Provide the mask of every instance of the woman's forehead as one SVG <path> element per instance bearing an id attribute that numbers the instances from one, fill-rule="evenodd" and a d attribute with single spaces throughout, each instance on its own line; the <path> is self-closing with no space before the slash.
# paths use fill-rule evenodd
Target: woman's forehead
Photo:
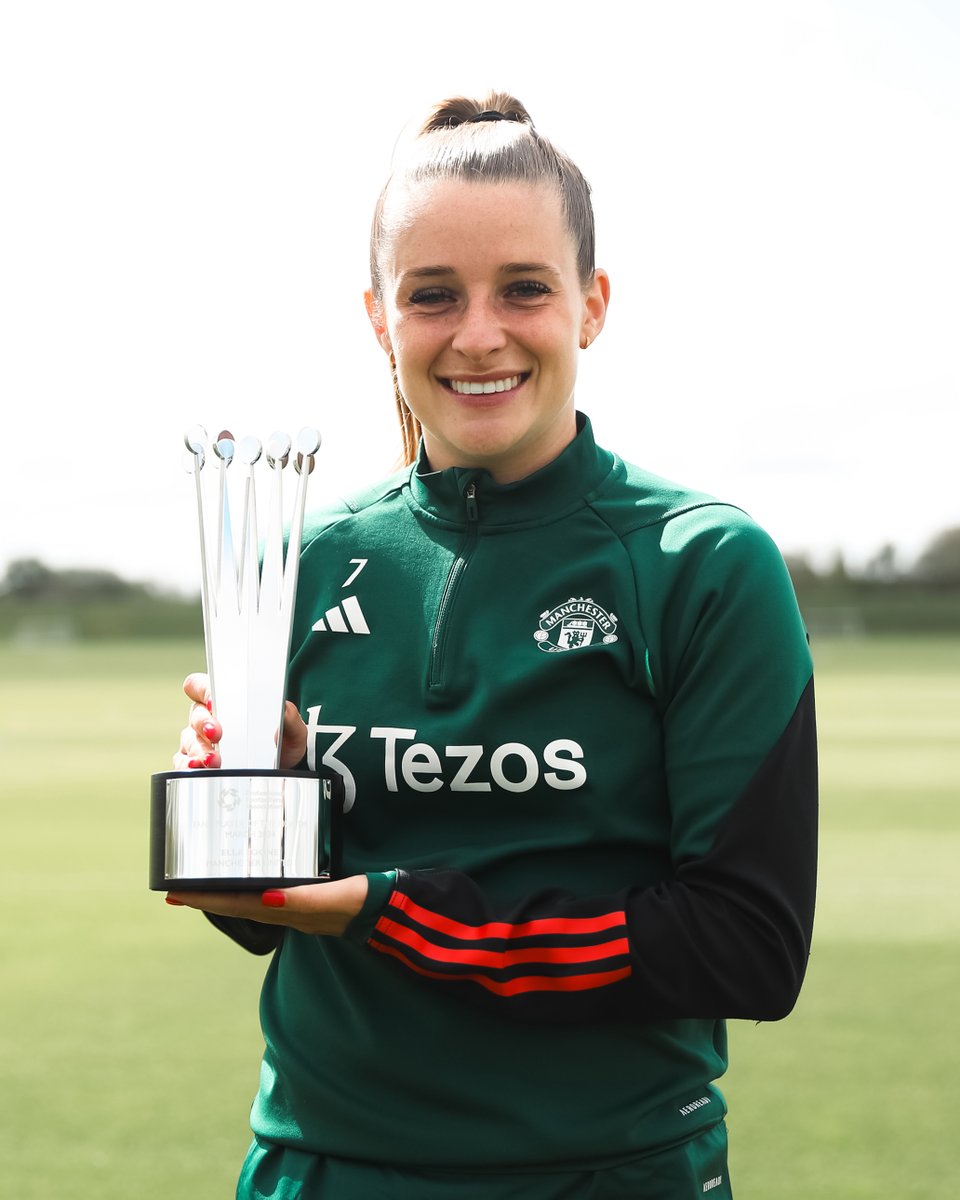
<path id="1" fill-rule="evenodd" d="M 384 267 L 402 270 L 437 264 L 432 261 L 439 253 L 445 260 L 484 251 L 491 258 L 518 261 L 565 258 L 575 252 L 557 191 L 548 186 L 515 181 L 496 182 L 446 179 L 409 182 L 389 191 L 384 211 Z"/>

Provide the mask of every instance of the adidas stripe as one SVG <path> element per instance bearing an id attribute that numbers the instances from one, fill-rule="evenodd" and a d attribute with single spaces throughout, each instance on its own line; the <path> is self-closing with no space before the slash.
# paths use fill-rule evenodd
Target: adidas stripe
<path id="1" fill-rule="evenodd" d="M 498 921 L 475 925 L 453 920 L 418 904 L 397 890 L 389 899 L 387 912 L 380 917 L 368 942 L 371 948 L 397 959 L 413 971 L 431 978 L 474 982 L 497 995 L 508 996 L 540 991 L 567 992 L 599 988 L 626 978 L 631 974 L 625 914 L 622 910 L 583 918 L 543 918 L 516 924 Z"/>
<path id="2" fill-rule="evenodd" d="M 371 634 L 356 596 L 351 596 L 344 599 L 341 604 L 330 609 L 312 627 L 313 631 L 324 632 Z"/>

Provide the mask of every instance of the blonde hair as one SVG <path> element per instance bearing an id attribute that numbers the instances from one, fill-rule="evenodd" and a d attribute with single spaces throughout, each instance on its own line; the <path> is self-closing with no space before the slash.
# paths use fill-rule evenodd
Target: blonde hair
<path id="1" fill-rule="evenodd" d="M 595 231 L 589 184 L 571 159 L 537 131 L 523 103 L 507 93 L 491 92 L 481 99 L 454 97 L 435 105 L 412 140 L 401 146 L 391 174 L 379 196 L 373 219 L 370 247 L 371 290 L 376 304 L 382 303 L 382 277 L 380 259 L 385 236 L 384 212 L 387 194 L 395 182 L 414 183 L 448 178 L 501 182 L 522 182 L 553 187 L 559 196 L 564 216 L 575 247 L 579 280 L 585 288 L 592 282 L 595 270 Z M 394 361 L 390 360 L 402 445 L 402 463 L 414 462 L 422 430 L 400 391 Z"/>

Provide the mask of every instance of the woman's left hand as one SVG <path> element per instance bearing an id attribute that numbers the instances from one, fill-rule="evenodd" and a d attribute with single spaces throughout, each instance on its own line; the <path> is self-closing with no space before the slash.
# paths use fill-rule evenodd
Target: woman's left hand
<path id="1" fill-rule="evenodd" d="M 345 879 L 263 892 L 198 892 L 174 891 L 166 897 L 168 904 L 188 907 L 223 916 L 241 918 L 273 925 L 287 926 L 308 934 L 340 936 L 353 918 L 359 914 L 367 895 L 368 885 L 366 875 L 355 875 Z"/>

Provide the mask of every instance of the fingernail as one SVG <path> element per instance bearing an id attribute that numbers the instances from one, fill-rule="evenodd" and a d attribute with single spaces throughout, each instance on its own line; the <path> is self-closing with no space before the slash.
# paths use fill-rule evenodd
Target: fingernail
<path id="1" fill-rule="evenodd" d="M 182 902 L 169 896 L 165 896 L 165 901 L 168 905 L 175 906 L 185 906 Z"/>
<path id="2" fill-rule="evenodd" d="M 212 766 L 216 759 L 216 754 L 212 753 L 206 755 L 202 762 L 202 766 L 208 768 Z"/>
<path id="3" fill-rule="evenodd" d="M 219 731 L 216 725 L 209 723 L 205 723 L 202 728 L 203 735 L 209 741 L 219 740 Z"/>
<path id="4" fill-rule="evenodd" d="M 212 699 L 207 699 L 205 706 L 212 715 L 213 708 L 213 704 Z"/>
<path id="5" fill-rule="evenodd" d="M 188 769 L 199 769 L 205 766 L 205 762 L 202 760 L 193 758 L 188 761 Z"/>
<path id="6" fill-rule="evenodd" d="M 285 907 L 285 895 L 283 891 L 275 890 L 268 890 L 263 893 L 261 899 L 262 905 L 267 907 L 280 908 Z"/>

